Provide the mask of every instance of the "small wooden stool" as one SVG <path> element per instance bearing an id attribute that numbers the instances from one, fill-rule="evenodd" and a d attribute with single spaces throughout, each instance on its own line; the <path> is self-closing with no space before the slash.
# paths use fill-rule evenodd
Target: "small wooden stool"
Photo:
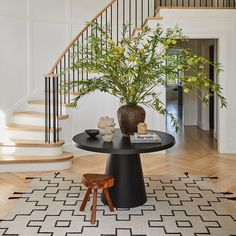
<path id="1" fill-rule="evenodd" d="M 84 211 L 85 208 L 90 194 L 93 188 L 93 191 L 94 189 L 93 196 L 92 212 L 91 217 L 91 224 L 95 224 L 96 219 L 96 215 L 97 195 L 97 191 L 98 189 L 102 189 L 107 202 L 109 207 L 110 211 L 114 211 L 113 205 L 108 191 L 108 188 L 112 187 L 114 184 L 114 177 L 110 175 L 102 174 L 84 174 L 82 179 L 82 183 L 87 187 L 88 187 L 87 191 L 81 205 L 80 210 L 80 211 Z"/>

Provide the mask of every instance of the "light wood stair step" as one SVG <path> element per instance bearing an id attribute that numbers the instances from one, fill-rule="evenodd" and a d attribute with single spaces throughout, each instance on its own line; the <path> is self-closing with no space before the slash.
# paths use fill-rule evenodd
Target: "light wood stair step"
<path id="1" fill-rule="evenodd" d="M 28 104 L 37 105 L 44 105 L 45 104 L 45 100 L 30 100 L 29 99 Z M 69 107 L 71 105 L 68 103 L 59 103 L 59 107 L 61 105 L 65 107 Z M 70 94 L 73 95 L 77 96 L 78 95 L 78 91 L 73 91 L 75 92 L 71 91 Z M 51 103 L 53 103 L 52 101 Z"/>
<path id="2" fill-rule="evenodd" d="M 7 125 L 6 128 L 8 130 L 13 130 L 28 131 L 39 132 L 43 132 L 45 131 L 45 127 L 39 126 L 37 126 L 23 125 L 11 123 Z M 56 128 L 56 130 L 60 131 L 63 129 L 61 128 Z M 52 128 L 51 127 L 50 132 L 52 132 L 55 130 Z"/>
<path id="3" fill-rule="evenodd" d="M 58 147 L 64 145 L 64 141 L 59 141 L 56 143 L 50 142 L 52 143 L 46 143 L 42 141 L 32 140 L 21 139 L 17 139 L 11 138 L 11 140 L 6 142 L 0 142 L 0 147 L 43 147 Z"/>
<path id="4" fill-rule="evenodd" d="M 45 100 L 30 100 L 29 99 L 28 104 L 39 105 L 44 105 L 45 104 Z M 60 103 L 58 104 L 64 106 L 67 104 L 62 103 Z M 53 103 L 51 100 L 51 105 Z"/>
<path id="5" fill-rule="evenodd" d="M 15 112 L 14 111 L 13 116 L 24 116 L 39 117 L 43 117 L 41 118 L 45 117 L 45 113 L 41 112 L 29 111 L 18 111 L 20 112 Z M 58 118 L 60 120 L 68 119 L 69 117 L 69 115 L 59 115 Z M 51 116 L 52 118 L 52 115 Z"/>
<path id="6" fill-rule="evenodd" d="M 20 164 L 29 163 L 44 163 L 61 162 L 65 161 L 70 160 L 74 157 L 73 156 L 71 153 L 65 152 L 64 151 L 63 155 L 57 156 L 26 156 L 14 155 L 8 154 L 10 155 L 4 154 L 6 155 L 0 155 L 0 164 L 17 164 L 22 163 Z"/>

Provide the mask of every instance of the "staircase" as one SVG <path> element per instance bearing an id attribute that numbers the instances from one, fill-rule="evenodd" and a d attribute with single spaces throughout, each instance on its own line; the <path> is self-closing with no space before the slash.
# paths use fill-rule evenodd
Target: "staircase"
<path id="1" fill-rule="evenodd" d="M 43 100 L 29 100 L 25 111 L 19 111 L 12 113 L 12 122 L 7 124 L 1 131 L 0 148 L 0 172 L 34 171 L 55 170 L 70 168 L 73 157 L 71 153 L 67 153 L 63 151 L 64 141 L 60 140 L 57 142 L 45 142 L 45 118 L 44 109 L 45 105 Z M 69 118 L 68 115 L 63 115 L 58 117 L 61 123 L 65 122 Z M 61 132 L 62 127 L 58 127 L 58 132 Z M 53 128 L 47 131 L 53 133 Z"/>
<path id="2" fill-rule="evenodd" d="M 66 169 L 71 167 L 73 155 L 63 151 L 64 141 L 60 139 L 60 135 L 63 130 L 63 126 L 70 119 L 66 111 L 66 107 L 71 101 L 74 95 L 79 92 L 79 87 L 64 88 L 64 91 L 60 90 L 61 85 L 72 81 L 89 79 L 92 76 L 85 71 L 68 71 L 64 72 L 64 69 L 69 67 L 75 60 L 75 56 L 79 46 L 84 45 L 91 32 L 91 27 L 87 24 L 79 33 L 62 53 L 45 77 L 45 99 L 29 100 L 25 110 L 19 111 L 12 113 L 12 119 L 1 132 L 0 139 L 0 172 L 13 171 L 34 171 Z M 191 7 L 202 8 L 206 7 L 209 8 L 235 8 L 235 1 L 228 1 L 226 4 L 225 1 L 187 0 L 113 0 L 91 20 L 101 26 L 112 25 L 112 40 L 117 41 L 124 37 L 134 37 L 140 29 L 151 21 L 157 22 L 162 20 L 159 13 L 160 8 L 164 7 L 173 8 L 187 8 Z M 130 24 L 129 29 L 127 33 L 122 32 L 122 24 L 126 23 Z M 88 55 L 77 55 L 77 61 L 82 57 L 86 57 Z"/>

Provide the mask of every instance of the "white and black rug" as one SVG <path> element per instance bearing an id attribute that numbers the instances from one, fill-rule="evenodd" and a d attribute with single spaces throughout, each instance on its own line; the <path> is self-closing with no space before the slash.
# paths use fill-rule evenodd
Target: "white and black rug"
<path id="1" fill-rule="evenodd" d="M 108 207 L 102 204 L 99 197 L 97 211 L 97 220 L 95 225 L 90 224 L 90 202 L 84 212 L 80 212 L 79 208 L 85 193 L 86 189 L 81 183 L 81 176 L 64 177 L 57 173 L 52 177 L 36 177 L 32 183 L 32 187 L 24 193 L 15 193 L 13 198 L 20 198 L 15 207 L 8 215 L 5 219 L 0 221 L 0 235 L 9 236 L 32 236 L 37 235 L 52 236 L 73 236 L 77 235 L 92 236 L 162 236 L 166 235 L 177 236 L 200 236 L 204 235 L 223 236 L 236 236 L 236 213 L 230 208 L 224 195 L 216 191 L 207 177 L 200 177 L 184 175 L 179 177 L 173 176 L 155 176 L 145 177 L 147 200 L 146 204 L 140 207 L 112 212 L 109 211 Z"/>

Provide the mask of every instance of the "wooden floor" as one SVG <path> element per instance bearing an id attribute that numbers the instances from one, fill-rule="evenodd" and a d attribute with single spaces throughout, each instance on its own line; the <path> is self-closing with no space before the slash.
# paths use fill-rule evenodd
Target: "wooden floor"
<path id="1" fill-rule="evenodd" d="M 213 181 L 220 191 L 230 191 L 235 193 L 233 196 L 236 196 L 236 159 L 236 155 L 225 155 L 217 153 L 216 149 L 217 143 L 212 139 L 212 135 L 207 131 L 202 131 L 195 127 L 185 127 L 176 137 L 176 145 L 164 154 L 148 154 L 142 155 L 142 160 L 144 175 L 181 175 L 185 172 L 189 172 L 190 175 L 198 175 L 217 176 L 220 178 Z M 0 219 L 3 218 L 14 205 L 16 200 L 8 200 L 8 197 L 15 191 L 22 191 L 30 185 L 31 180 L 25 180 L 25 176 L 33 176 L 52 175 L 53 172 L 29 172 L 25 173 L 0 173 Z M 103 173 L 106 159 L 106 155 L 92 155 L 75 158 L 74 159 L 72 168 L 61 172 L 65 175 L 81 174 L 91 172 Z M 232 203 L 236 208 L 236 201 Z"/>

